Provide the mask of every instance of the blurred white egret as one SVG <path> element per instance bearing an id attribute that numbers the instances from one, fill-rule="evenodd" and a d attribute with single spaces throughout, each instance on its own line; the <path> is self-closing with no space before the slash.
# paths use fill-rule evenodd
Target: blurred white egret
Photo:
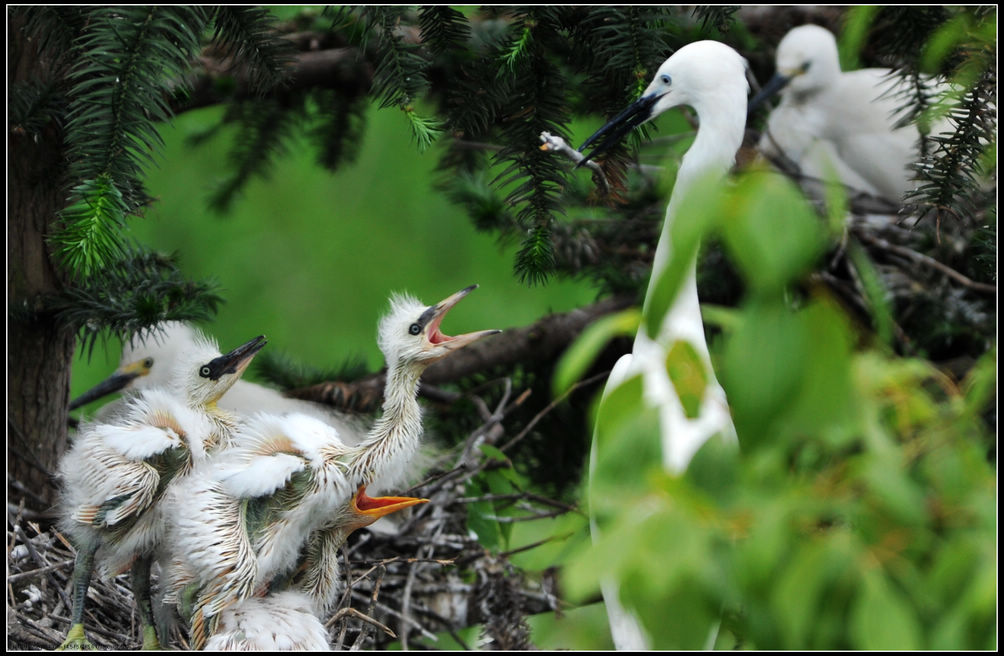
<path id="1" fill-rule="evenodd" d="M 128 395 L 143 390 L 165 385 L 179 356 L 190 351 L 199 338 L 199 333 L 186 322 L 168 321 L 159 324 L 148 332 L 136 335 L 123 346 L 119 367 L 112 375 L 71 402 L 69 409 L 73 410 L 110 394 L 121 391 Z M 345 443 L 356 444 L 366 433 L 355 418 L 320 404 L 286 397 L 278 390 L 240 379 L 217 401 L 220 407 L 241 415 L 257 412 L 295 412 L 312 415 L 336 428 Z M 98 410 L 95 416 L 98 421 L 107 421 L 120 412 L 125 403 L 124 398 L 107 404 Z"/>
<path id="2" fill-rule="evenodd" d="M 695 140 L 682 159 L 654 258 L 646 303 L 669 260 L 671 231 L 674 221 L 687 219 L 677 215 L 681 199 L 697 180 L 711 176 L 724 176 L 733 165 L 744 134 L 748 90 L 745 59 L 730 47 L 715 41 L 698 41 L 682 47 L 661 65 L 654 78 L 640 98 L 589 138 L 579 150 L 604 137 L 587 158 L 604 151 L 632 129 L 671 108 L 687 104 L 696 111 L 700 124 Z M 623 355 L 615 365 L 605 386 L 604 397 L 628 378 L 641 374 L 643 382 L 643 403 L 659 411 L 663 466 L 672 473 L 683 472 L 698 449 L 716 433 L 735 442 L 735 431 L 724 391 L 714 376 L 704 332 L 697 291 L 696 260 L 691 261 L 678 295 L 666 314 L 656 335 L 648 336 L 644 324 L 638 330 L 631 354 Z M 708 381 L 697 416 L 688 419 L 665 365 L 670 348 L 680 339 L 692 345 L 702 361 Z M 617 582 L 609 580 L 602 587 L 615 645 L 619 649 L 648 649 L 648 636 L 631 612 L 620 606 Z M 595 471 L 597 443 L 594 438 L 589 471 Z"/>
<path id="3" fill-rule="evenodd" d="M 497 330 L 487 330 L 451 337 L 441 333 L 440 324 L 447 311 L 476 286 L 469 287 L 428 308 L 409 296 L 392 297 L 390 313 L 379 322 L 378 341 L 387 363 L 383 412 L 362 443 L 354 447 L 342 443 L 336 430 L 315 418 L 299 414 L 253 416 L 242 431 L 236 447 L 218 455 L 208 468 L 175 490 L 172 502 L 177 511 L 172 514 L 175 563 L 171 567 L 173 598 L 190 618 L 191 643 L 198 648 L 217 631 L 221 612 L 238 601 L 262 593 L 276 580 L 290 580 L 310 594 L 321 610 L 333 601 L 335 551 L 350 531 L 381 516 L 423 501 L 409 498 L 369 498 L 360 485 L 392 486 L 404 475 L 418 447 L 422 430 L 421 409 L 416 399 L 421 374 L 432 362 Z"/>
<path id="4" fill-rule="evenodd" d="M 808 24 L 791 29 L 781 40 L 776 50 L 776 74 L 748 104 L 751 112 L 764 100 L 780 90 L 783 99 L 768 118 L 767 127 L 758 147 L 764 154 L 782 154 L 811 176 L 825 179 L 830 166 L 844 184 L 882 197 L 897 204 L 912 186 L 910 166 L 919 159 L 919 131 L 914 123 L 896 128 L 896 116 L 904 100 L 896 91 L 898 79 L 889 68 L 872 68 L 841 72 L 836 38 L 824 27 Z M 931 131 L 936 134 L 949 127 L 943 118 Z"/>
<path id="5" fill-rule="evenodd" d="M 63 491 L 60 510 L 62 527 L 71 537 L 77 550 L 73 576 L 73 601 L 70 630 L 61 648 L 78 649 L 92 648 L 85 635 L 83 621 L 84 604 L 95 560 L 100 563 L 103 573 L 115 575 L 132 566 L 133 589 L 143 628 L 144 648 L 160 648 L 150 608 L 149 575 L 153 555 L 164 536 L 165 526 L 161 501 L 169 486 L 181 479 L 212 450 L 231 445 L 236 419 L 215 406 L 217 399 L 239 378 L 257 352 L 266 344 L 264 337 L 257 337 L 223 356 L 211 340 L 197 339 L 190 350 L 180 356 L 168 388 L 146 390 L 129 400 L 114 423 L 85 424 L 60 462 Z"/>

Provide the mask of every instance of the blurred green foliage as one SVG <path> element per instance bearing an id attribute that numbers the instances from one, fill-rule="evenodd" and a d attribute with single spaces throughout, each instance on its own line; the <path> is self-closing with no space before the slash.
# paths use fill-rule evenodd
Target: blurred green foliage
<path id="1" fill-rule="evenodd" d="M 658 415 L 643 401 L 641 378 L 632 378 L 605 395 L 597 414 L 595 469 L 588 499 L 602 535 L 594 545 L 584 542 L 568 560 L 563 582 L 572 600 L 590 599 L 607 576 L 619 583 L 621 601 L 636 612 L 655 648 L 852 649 L 996 649 L 996 471 L 990 452 L 995 440 L 981 418 L 994 393 L 989 381 L 996 377 L 996 350 L 987 353 L 960 386 L 923 360 L 896 357 L 881 343 L 863 343 L 842 310 L 824 289 L 800 284 L 813 258 L 821 254 L 823 223 L 788 182 L 755 172 L 744 175 L 707 207 L 719 213 L 717 221 L 695 219 L 705 238 L 717 230 L 745 278 L 747 292 L 716 366 L 735 419 L 740 449 L 713 438 L 698 453 L 684 475 L 663 472 Z M 759 235 L 783 236 L 787 247 L 767 252 Z"/>

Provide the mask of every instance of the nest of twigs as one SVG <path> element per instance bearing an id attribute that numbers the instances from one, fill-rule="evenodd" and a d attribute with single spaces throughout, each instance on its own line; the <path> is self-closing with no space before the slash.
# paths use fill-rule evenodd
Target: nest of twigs
<path id="1" fill-rule="evenodd" d="M 464 496 L 471 478 L 488 468 L 507 465 L 484 455 L 479 444 L 495 444 L 506 450 L 519 442 L 530 427 L 515 436 L 506 435 L 503 423 L 508 413 L 523 403 L 526 393 L 513 397 L 509 380 L 504 380 L 505 392 L 494 411 L 475 397 L 483 422 L 462 444 L 438 457 L 423 481 L 406 493 L 431 499 L 390 530 L 361 529 L 343 546 L 343 593 L 337 610 L 324 619 L 333 649 L 385 649 L 395 642 L 406 648 L 435 648 L 438 634 L 450 634 L 465 648 L 534 649 L 525 616 L 560 608 L 554 577 L 546 573 L 537 581 L 516 569 L 505 554 L 486 550 L 467 527 L 468 507 L 478 499 Z M 8 650 L 53 650 L 61 644 L 69 627 L 70 585 L 75 551 L 48 518 L 25 510 L 8 504 Z M 127 574 L 108 580 L 93 577 L 84 618 L 88 637 L 98 649 L 138 649 L 143 641 Z M 527 491 L 507 499 L 526 513 L 517 519 L 530 520 L 576 510 L 572 506 Z M 175 627 L 161 640 L 166 649 L 187 649 L 184 628 Z M 466 644 L 457 631 L 473 625 L 482 625 L 478 644 Z"/>

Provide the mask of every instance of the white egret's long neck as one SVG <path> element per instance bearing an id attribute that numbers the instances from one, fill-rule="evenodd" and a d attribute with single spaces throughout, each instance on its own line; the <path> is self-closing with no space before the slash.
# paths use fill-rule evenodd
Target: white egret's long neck
<path id="1" fill-rule="evenodd" d="M 393 482 L 402 473 L 417 449 L 422 430 L 421 409 L 417 401 L 419 380 L 424 368 L 413 363 L 395 363 L 388 364 L 384 395 L 383 412 L 365 439 L 358 447 L 358 454 L 353 463 L 354 473 L 364 482 L 377 481 L 378 487 L 382 481 Z"/>
<path id="2" fill-rule="evenodd" d="M 745 128 L 745 112 L 728 113 L 717 111 L 714 105 L 698 109 L 700 125 L 694 142 L 683 158 L 667 209 L 661 234 L 654 257 L 652 274 L 646 296 L 647 304 L 655 283 L 667 267 L 671 251 L 671 230 L 676 221 L 685 221 L 688 217 L 678 215 L 681 201 L 691 187 L 705 176 L 723 177 L 734 164 L 736 152 L 741 144 Z M 684 337 L 707 356 L 707 352 L 697 293 L 696 258 L 689 264 L 682 287 L 673 305 L 667 313 L 656 340 L 666 346 L 676 339 Z M 643 331 L 639 331 L 639 340 L 648 338 Z"/>

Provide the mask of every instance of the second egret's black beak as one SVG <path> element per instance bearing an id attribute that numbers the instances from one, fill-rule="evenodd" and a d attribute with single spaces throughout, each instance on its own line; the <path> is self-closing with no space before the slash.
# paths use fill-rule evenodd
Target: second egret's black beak
<path id="1" fill-rule="evenodd" d="M 148 374 L 153 365 L 153 358 L 145 358 L 122 367 L 110 376 L 75 399 L 71 401 L 68 409 L 72 411 L 93 401 L 123 389 L 137 378 Z"/>
<path id="2" fill-rule="evenodd" d="M 236 374 L 240 375 L 260 349 L 265 346 L 267 342 L 264 336 L 258 336 L 231 351 L 214 359 L 200 368 L 199 375 L 204 378 L 208 378 L 215 381 L 225 374 Z"/>
<path id="3" fill-rule="evenodd" d="M 649 119 L 653 117 L 653 107 L 662 95 L 653 93 L 647 96 L 641 97 L 608 122 L 586 140 L 578 150 L 581 152 L 600 137 L 604 137 L 600 143 L 575 166 L 581 166 L 595 156 L 608 150 L 617 143 L 629 132 Z"/>
<path id="4" fill-rule="evenodd" d="M 747 114 L 751 115 L 755 109 L 767 99 L 772 96 L 786 86 L 791 81 L 792 77 L 779 74 L 775 74 L 755 96 L 748 102 Z"/>

